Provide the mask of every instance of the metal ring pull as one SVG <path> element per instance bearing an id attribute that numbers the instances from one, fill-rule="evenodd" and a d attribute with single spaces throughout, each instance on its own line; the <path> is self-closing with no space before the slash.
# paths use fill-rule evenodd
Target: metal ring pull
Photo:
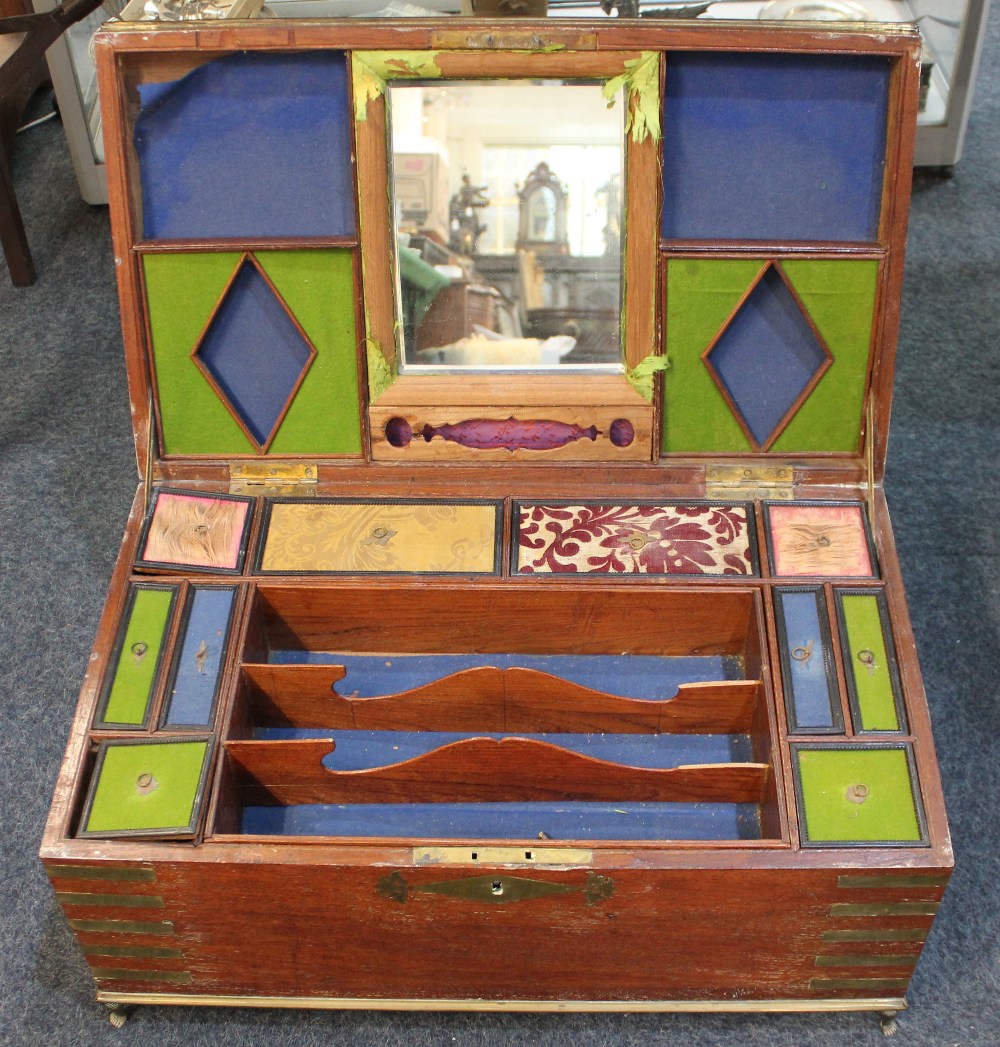
<path id="1" fill-rule="evenodd" d="M 806 645 L 800 645 L 791 649 L 791 657 L 795 660 L 803 663 L 807 663 L 812 659 L 814 645 L 814 641 L 810 640 Z"/>
<path id="2" fill-rule="evenodd" d="M 863 649 L 857 652 L 857 658 L 867 670 L 870 676 L 873 676 L 878 667 L 874 653 L 869 649 Z"/>

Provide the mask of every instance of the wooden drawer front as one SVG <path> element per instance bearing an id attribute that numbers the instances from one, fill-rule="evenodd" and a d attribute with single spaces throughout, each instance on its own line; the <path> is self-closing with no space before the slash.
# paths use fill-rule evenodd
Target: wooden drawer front
<path id="1" fill-rule="evenodd" d="M 499 545 L 501 532 L 498 502 L 400 502 L 372 501 L 275 501 L 270 503 L 259 569 L 261 574 L 414 573 L 494 574 L 499 572 Z"/>
<path id="2" fill-rule="evenodd" d="M 157 891 L 167 906 L 154 915 L 171 917 L 184 944 L 189 984 L 153 986 L 139 972 L 101 979 L 102 990 L 239 996 L 442 1001 L 563 1000 L 571 1010 L 574 1001 L 899 999 L 904 994 L 944 886 L 933 870 L 910 870 L 895 886 L 893 870 L 853 887 L 842 871 L 712 870 L 662 870 L 430 865 L 337 866 L 315 860 L 305 864 L 195 862 L 157 867 Z M 247 927 L 253 927 L 254 956 L 247 957 Z M 71 908 L 70 917 L 103 912 Z M 140 918 L 130 909 L 123 918 Z"/>

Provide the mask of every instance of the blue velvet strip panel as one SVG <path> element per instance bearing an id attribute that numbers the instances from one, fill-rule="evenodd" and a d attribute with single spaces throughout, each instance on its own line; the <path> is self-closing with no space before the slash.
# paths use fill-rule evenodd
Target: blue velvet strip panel
<path id="1" fill-rule="evenodd" d="M 743 735 L 647 734 L 561 734 L 519 734 L 515 736 L 545 742 L 601 760 L 642 768 L 666 768 L 689 764 L 748 762 L 753 759 L 749 737 Z M 257 729 L 253 736 L 260 741 L 298 738 L 334 738 L 336 749 L 323 762 L 331 771 L 351 771 L 392 765 L 417 757 L 449 744 L 470 738 L 507 738 L 516 735 L 485 732 L 392 731 L 336 730 L 267 727 Z"/>
<path id="2" fill-rule="evenodd" d="M 145 238 L 241 238 L 335 236 L 354 234 L 355 220 L 350 137 L 350 96 L 345 56 L 331 51 L 304 54 L 240 53 L 209 61 L 174 83 L 139 85 L 140 109 L 135 128 L 135 145 L 140 164 Z"/>
<path id="3" fill-rule="evenodd" d="M 741 660 L 733 656 L 703 656 L 675 657 L 648 655 L 528 655 L 517 654 L 361 655 L 305 651 L 272 651 L 269 660 L 277 664 L 335 664 L 344 666 L 348 673 L 336 686 L 337 693 L 345 696 L 372 697 L 394 694 L 435 681 L 465 669 L 484 666 L 503 668 L 517 667 L 534 669 L 606 693 L 635 699 L 666 700 L 674 697 L 680 684 L 745 679 Z"/>
<path id="4" fill-rule="evenodd" d="M 886 141 L 886 124 L 890 63 L 880 56 L 678 53 L 667 54 L 663 123 L 664 188 L 662 230 L 664 238 L 850 241 L 873 241 L 877 235 Z"/>
<path id="5" fill-rule="evenodd" d="M 166 726 L 210 727 L 228 635 L 228 631 L 235 594 L 233 588 L 198 587 L 193 589 L 190 601 L 190 611 L 180 644 L 173 685 L 163 720 Z"/>
<path id="6" fill-rule="evenodd" d="M 793 730 L 799 731 L 818 728 L 831 728 L 839 724 L 841 718 L 830 664 L 831 654 L 826 645 L 819 615 L 827 616 L 821 590 L 804 590 L 796 592 L 787 591 L 777 594 L 776 603 L 783 627 L 788 654 L 785 670 L 785 697 Z"/>
<path id="7" fill-rule="evenodd" d="M 578 802 L 574 803 L 531 803 L 379 804 L 246 807 L 243 812 L 242 833 L 249 834 L 293 836 L 320 836 L 536 840 L 540 833 L 553 840 L 709 840 L 760 839 L 759 809 L 755 806 L 719 803 L 641 803 L 615 804 Z"/>

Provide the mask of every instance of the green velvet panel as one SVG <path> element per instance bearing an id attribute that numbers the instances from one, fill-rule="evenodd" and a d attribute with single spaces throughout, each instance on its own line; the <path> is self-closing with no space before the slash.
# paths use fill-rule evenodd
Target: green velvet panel
<path id="1" fill-rule="evenodd" d="M 668 368 L 665 373 L 664 437 L 664 452 L 744 452 L 753 449 L 700 358 L 764 264 L 764 260 L 710 260 L 676 259 L 667 263 L 666 338 Z"/>
<path id="2" fill-rule="evenodd" d="M 145 722 L 175 590 L 157 590 L 141 588 L 136 590 L 121 650 L 101 722 L 133 726 L 140 726 Z M 145 645 L 146 651 L 138 658 L 132 649 L 140 643 Z"/>
<path id="3" fill-rule="evenodd" d="M 268 452 L 275 455 L 358 455 L 361 451 L 352 252 L 348 250 L 255 251 L 255 256 L 318 352 Z M 241 257 L 241 252 L 149 254 L 143 260 L 165 454 L 195 454 L 221 456 L 257 453 L 190 355 Z"/>
<path id="4" fill-rule="evenodd" d="M 847 648 L 861 722 L 859 729 L 865 731 L 896 730 L 900 728 L 878 600 L 874 594 L 844 594 L 840 596 L 847 637 Z M 870 669 L 857 658 L 860 651 L 870 651 L 874 657 Z"/>
<path id="5" fill-rule="evenodd" d="M 208 740 L 135 744 L 108 742 L 93 801 L 84 829 L 89 833 L 135 831 L 145 830 L 182 831 L 190 825 L 208 751 Z M 144 793 L 137 787 L 137 779 L 146 772 L 155 778 L 156 788 Z"/>
<path id="6" fill-rule="evenodd" d="M 827 451 L 858 452 L 863 419 L 864 401 L 879 263 L 873 260 L 790 260 L 782 263 L 782 268 L 830 350 L 834 361 L 813 392 L 771 448 L 772 453 Z"/>
<path id="7" fill-rule="evenodd" d="M 906 748 L 858 749 L 800 749 L 796 752 L 808 839 L 812 842 L 892 842 L 919 841 L 922 835 L 916 812 Z M 848 789 L 863 784 L 869 791 L 863 803 L 857 803 L 848 798 Z"/>
<path id="8" fill-rule="evenodd" d="M 700 358 L 765 263 L 766 259 L 672 259 L 667 264 L 666 341 L 669 367 L 665 374 L 664 453 L 744 453 L 753 449 Z M 785 260 L 783 269 L 833 355 L 833 364 L 770 450 L 774 453 L 858 452 L 878 268 L 874 260 Z"/>

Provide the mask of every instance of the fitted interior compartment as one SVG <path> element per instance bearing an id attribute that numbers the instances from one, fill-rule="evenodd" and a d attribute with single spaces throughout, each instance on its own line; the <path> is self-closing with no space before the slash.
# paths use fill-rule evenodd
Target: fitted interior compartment
<path id="1" fill-rule="evenodd" d="M 533 590 L 517 587 L 325 586 L 261 584 L 252 609 L 224 758 L 215 831 L 226 834 L 475 837 L 735 839 L 777 835 L 769 714 L 761 673 L 759 598 L 752 590 L 576 588 Z"/>

